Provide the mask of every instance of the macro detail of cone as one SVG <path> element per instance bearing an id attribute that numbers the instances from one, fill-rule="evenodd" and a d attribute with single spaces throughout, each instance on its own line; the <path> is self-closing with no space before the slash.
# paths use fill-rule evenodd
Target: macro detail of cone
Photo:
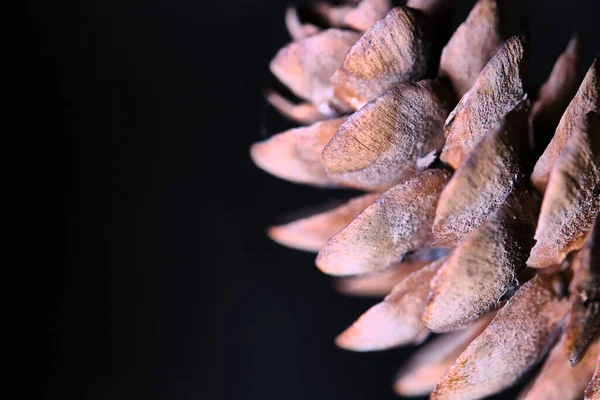
<path id="1" fill-rule="evenodd" d="M 337 233 L 345 227 L 365 209 L 379 198 L 379 194 L 368 194 L 354 198 L 330 210 L 315 214 L 290 222 L 286 224 L 272 227 L 268 230 L 268 235 L 275 241 L 286 246 L 302 250 L 314 252 L 318 252 L 333 235 Z"/>
<path id="2" fill-rule="evenodd" d="M 535 267 L 545 267 L 559 264 L 570 251 L 581 248 L 591 227 L 600 205 L 600 113 L 588 113 L 580 123 L 572 129 L 571 136 L 564 149 L 554 162 L 551 172 L 541 209 L 539 222 L 535 235 L 536 243 L 531 252 L 528 265 Z"/>
<path id="3" fill-rule="evenodd" d="M 314 103 L 320 110 L 324 109 L 327 114 L 332 91 L 329 80 L 353 43 L 361 36 L 357 32 L 332 28 L 291 43 L 280 50 L 270 64 L 270 68 L 274 75 L 299 97 Z"/>
<path id="4" fill-rule="evenodd" d="M 572 365 L 577 364 L 586 352 L 587 348 L 599 331 L 600 325 L 600 246 L 597 241 L 600 234 L 600 223 L 596 222 L 592 231 L 589 235 L 584 248 L 573 256 L 573 263 L 574 277 L 570 286 L 570 291 L 573 297 L 570 316 L 566 325 L 566 346 L 569 353 L 569 359 Z"/>
<path id="5" fill-rule="evenodd" d="M 347 186 L 368 190 L 373 190 L 389 188 L 416 172 L 419 158 L 443 146 L 444 138 L 441 133 L 444 121 L 448 113 L 448 94 L 443 86 L 433 81 L 425 80 L 415 83 L 402 83 L 385 92 L 353 114 L 340 128 L 323 151 L 323 161 L 330 176 L 338 182 Z"/>
<path id="6" fill-rule="evenodd" d="M 502 37 L 503 22 L 495 0 L 478 0 L 465 20 L 447 40 L 442 31 L 452 0 L 409 0 L 404 7 L 393 8 L 388 0 L 347 0 L 335 5 L 320 1 L 311 8 L 318 20 L 307 20 L 293 7 L 284 16 L 292 40 L 271 62 L 273 74 L 301 100 L 300 104 L 269 90 L 266 99 L 285 116 L 303 125 L 251 146 L 251 158 L 265 171 L 292 182 L 315 186 L 359 189 L 367 192 L 331 209 L 268 229 L 268 236 L 285 246 L 318 253 L 315 264 L 324 273 L 335 276 L 334 287 L 342 294 L 382 298 L 336 338 L 337 346 L 354 351 L 373 351 L 420 343 L 436 332 L 443 332 L 418 349 L 394 379 L 394 391 L 403 396 L 431 394 L 431 399 L 482 399 L 512 386 L 547 356 L 538 374 L 521 393 L 521 399 L 599 399 L 600 313 L 600 246 L 598 242 L 600 198 L 600 113 L 599 60 L 595 59 L 582 81 L 576 75 L 581 44 L 573 35 L 540 89 L 528 93 L 529 33 Z"/>
<path id="7" fill-rule="evenodd" d="M 251 156 L 256 165 L 268 172 L 281 178 L 300 183 L 312 184 L 318 186 L 336 186 L 323 167 L 321 160 L 321 154 L 324 148 L 345 120 L 345 118 L 321 121 L 307 127 L 296 128 L 274 136 L 263 142 L 254 144 L 251 149 Z"/>
<path id="8" fill-rule="evenodd" d="M 570 40 L 564 52 L 558 57 L 548 78 L 544 84 L 539 89 L 536 100 L 532 107 L 530 121 L 532 133 L 532 144 L 538 149 L 544 149 L 551 139 L 553 131 L 577 89 L 576 73 L 579 62 L 580 46 L 580 40 L 574 35 Z"/>
<path id="9" fill-rule="evenodd" d="M 552 342 L 553 334 L 567 311 L 568 301 L 555 292 L 553 277 L 537 276 L 526 283 L 498 314 L 490 324 L 467 348 L 457 359 L 440 380 L 432 394 L 432 399 L 456 400 L 477 399 L 490 395 L 511 385 L 526 371 L 542 358 Z"/>
<path id="10" fill-rule="evenodd" d="M 466 348 L 485 328 L 495 315 L 491 313 L 473 322 L 465 329 L 438 336 L 419 349 L 415 353 L 403 366 L 395 378 L 394 387 L 395 392 L 403 396 L 420 396 L 429 394 L 435 387 L 437 383 L 445 372 Z"/>
<path id="11" fill-rule="evenodd" d="M 407 8 L 398 7 L 391 10 L 387 15 L 372 26 L 349 50 L 340 67 L 333 76 L 332 80 L 335 96 L 348 106 L 357 109 L 396 84 L 404 82 L 414 82 L 424 77 L 428 71 L 430 60 L 431 43 L 433 39 L 427 15 L 420 11 Z"/>
<path id="12" fill-rule="evenodd" d="M 527 170 L 526 161 L 529 148 L 527 141 L 529 107 L 524 101 L 520 106 L 506 115 L 475 147 L 458 169 L 441 194 L 433 227 L 436 244 L 454 246 L 471 231 L 485 221 L 488 216 L 507 198 Z"/>
<path id="13" fill-rule="evenodd" d="M 446 144 L 439 158 L 456 169 L 468 154 L 485 134 L 499 122 L 503 116 L 513 109 L 523 98 L 525 94 L 523 84 L 527 61 L 528 40 L 525 35 L 511 37 L 507 40 L 479 74 L 473 86 L 461 99 L 446 121 Z"/>
<path id="14" fill-rule="evenodd" d="M 442 258 L 411 274 L 395 286 L 388 296 L 381 303 L 377 304 L 367 311 L 351 326 L 336 338 L 336 342 L 339 347 L 357 351 L 366 351 L 381 350 L 412 343 L 419 343 L 425 339 L 429 332 L 421 320 L 421 315 L 425 306 L 426 298 L 429 292 L 429 281 L 434 275 L 442 262 Z"/>
<path id="15" fill-rule="evenodd" d="M 378 271 L 389 267 L 400 260 L 407 253 L 431 244 L 433 238 L 431 227 L 439 194 L 451 174 L 447 170 L 431 169 L 407 179 L 384 193 L 378 200 L 364 211 L 345 228 L 333 236 L 319 252 L 316 263 L 322 271 L 332 275 L 352 275 Z"/>
<path id="16" fill-rule="evenodd" d="M 483 224 L 468 235 L 448 257 L 431 283 L 431 294 L 423 318 L 427 326 L 434 331 L 446 331 L 456 329 L 496 308 L 499 304 L 501 298 L 507 290 L 518 285 L 517 277 L 524 268 L 528 253 L 533 241 L 532 237 L 537 217 L 537 201 L 530 191 L 516 189 L 502 205 Z"/>
<path id="17" fill-rule="evenodd" d="M 440 59 L 440 76 L 448 78 L 458 98 L 462 97 L 473 85 L 479 73 L 496 52 L 501 44 L 502 40 L 499 30 L 500 19 L 496 2 L 492 0 L 483 0 L 476 3 L 465 22 L 460 25 L 443 50 Z"/>
<path id="18" fill-rule="evenodd" d="M 600 113 L 600 60 L 596 58 L 586 74 L 575 96 L 569 104 L 556 128 L 555 134 L 542 155 L 537 162 L 531 176 L 532 183 L 537 190 L 543 193 L 546 189 L 551 171 L 556 160 L 563 151 L 574 128 L 580 124 L 587 113 L 595 111 Z"/>

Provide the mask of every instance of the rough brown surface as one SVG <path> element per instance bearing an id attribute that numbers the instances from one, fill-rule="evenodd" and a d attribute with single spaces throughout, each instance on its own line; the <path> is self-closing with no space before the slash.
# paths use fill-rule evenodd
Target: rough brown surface
<path id="1" fill-rule="evenodd" d="M 496 52 L 503 41 L 499 32 L 500 18 L 497 5 L 495 0 L 479 0 L 474 6 L 466 20 L 459 26 L 443 49 L 440 61 L 439 75 L 448 78 L 454 90 L 455 95 L 460 98 L 472 87 L 480 72 Z"/>
<path id="2" fill-rule="evenodd" d="M 270 64 L 270 68 L 273 74 L 295 94 L 299 97 L 310 101 L 326 113 L 332 93 L 329 80 L 335 71 L 341 64 L 350 47 L 359 39 L 360 34 L 356 32 L 331 28 L 291 43 L 280 49 Z"/>
<path id="3" fill-rule="evenodd" d="M 327 174 L 321 156 L 323 149 L 346 119 L 340 118 L 316 123 L 307 127 L 295 128 L 273 136 L 265 141 L 253 144 L 250 153 L 255 164 L 262 169 L 280 178 L 299 183 L 321 186 L 338 186 Z"/>
<path id="4" fill-rule="evenodd" d="M 570 291 L 573 299 L 569 319 L 565 328 L 566 336 L 565 343 L 571 364 L 577 364 L 585 354 L 589 345 L 600 330 L 600 242 L 600 222 L 597 218 L 593 229 L 588 238 L 584 247 L 574 258 L 574 277 L 570 286 Z"/>
<path id="5" fill-rule="evenodd" d="M 348 225 L 352 220 L 370 205 L 376 201 L 380 194 L 372 193 L 355 198 L 331 210 L 304 218 L 282 225 L 269 228 L 268 234 L 271 239 L 283 245 L 302 250 L 313 252 L 318 252 L 326 243 L 328 239 Z"/>
<path id="6" fill-rule="evenodd" d="M 530 267 L 546 267 L 559 264 L 570 251 L 581 248 L 597 214 L 600 203 L 600 114 L 594 113 L 588 113 L 583 122 L 572 129 L 569 139 L 562 153 L 555 159 L 542 204 L 539 220 L 535 235 L 536 243 L 527 262 Z"/>
<path id="7" fill-rule="evenodd" d="M 531 180 L 535 188 L 541 193 L 545 191 L 550 177 L 550 173 L 555 162 L 564 149 L 573 130 L 577 126 L 581 123 L 587 113 L 591 111 L 600 112 L 600 62 L 597 57 L 588 71 L 575 96 L 570 102 L 561 119 L 554 135 L 552 139 L 542 155 L 537 162 L 531 176 Z"/>
<path id="8" fill-rule="evenodd" d="M 482 70 L 471 89 L 465 94 L 447 119 L 445 129 L 447 139 L 440 158 L 456 169 L 471 151 L 483 136 L 499 122 L 503 116 L 513 109 L 524 97 L 523 81 L 525 69 L 527 62 L 527 38 L 523 35 L 510 37 Z"/>
<path id="9" fill-rule="evenodd" d="M 439 194 L 451 175 L 448 171 L 440 169 L 433 169 L 425 171 L 406 180 L 387 191 L 344 229 L 329 240 L 319 253 L 316 261 L 317 265 L 323 272 L 334 275 L 345 275 L 362 274 L 384 269 L 398 262 L 408 252 L 431 245 L 432 239 L 431 227 Z"/>
<path id="10" fill-rule="evenodd" d="M 527 171 L 526 166 L 529 150 L 527 134 L 528 130 L 528 104 L 523 104 L 504 117 L 500 123 L 482 138 L 458 169 L 440 196 L 433 226 L 433 232 L 437 244 L 451 246 L 455 245 L 472 230 L 483 223 L 488 216 L 503 202 Z"/>
<path id="11" fill-rule="evenodd" d="M 466 329 L 438 336 L 418 349 L 402 367 L 395 379 L 394 386 L 395 392 L 402 396 L 421 396 L 428 395 L 435 387 L 441 377 L 466 348 L 485 328 L 494 316 L 492 312 L 469 325 Z"/>
<path id="12" fill-rule="evenodd" d="M 466 349 L 443 376 L 430 397 L 436 400 L 467 400 L 483 398 L 510 386 L 524 373 L 543 357 L 551 343 L 555 331 L 567 311 L 568 301 L 557 294 L 554 290 L 552 278 L 538 275 L 524 285 L 499 313 L 490 324 Z"/>
<path id="13" fill-rule="evenodd" d="M 344 185 L 369 190 L 373 190 L 389 188 L 416 172 L 419 158 L 436 149 L 441 149 L 444 142 L 442 127 L 449 110 L 448 95 L 444 86 L 435 81 L 426 80 L 416 83 L 403 83 L 385 92 L 349 117 L 323 151 L 323 160 L 329 174 L 335 180 Z"/>
<path id="14" fill-rule="evenodd" d="M 531 122 L 533 136 L 532 141 L 537 149 L 542 146 L 542 151 L 546 147 L 563 113 L 577 90 L 577 68 L 579 63 L 580 43 L 577 37 L 573 37 L 569 42 L 565 51 L 558 57 L 548 78 L 538 92 L 537 98 L 532 107 Z"/>
<path id="15" fill-rule="evenodd" d="M 564 345 L 564 337 L 553 349 L 544 363 L 543 367 L 531 386 L 518 398 L 522 400 L 580 400 L 583 396 L 588 383 L 592 377 L 594 372 L 598 355 L 600 351 L 600 339 L 590 346 L 590 354 L 586 355 L 580 363 L 573 367 L 568 363 L 569 355 Z"/>
<path id="16" fill-rule="evenodd" d="M 600 354 L 597 361 L 596 369 L 594 374 L 585 392 L 585 400 L 600 400 Z"/>
<path id="17" fill-rule="evenodd" d="M 372 26 L 352 47 L 344 59 L 341 68 L 337 70 L 331 80 L 333 85 L 336 98 L 356 109 L 398 83 L 416 81 L 422 78 L 427 72 L 430 57 L 431 35 L 428 25 L 428 17 L 421 11 L 398 7 L 391 10 L 387 15 Z"/>
<path id="18" fill-rule="evenodd" d="M 382 350 L 402 345 L 422 342 L 430 332 L 421 321 L 421 315 L 425 306 L 427 296 L 429 292 L 429 281 L 435 274 L 442 260 L 438 260 L 413 273 L 396 285 L 392 291 L 382 302 L 375 305 L 366 312 L 336 339 L 337 345 L 343 348 L 356 351 L 365 351 Z"/>
<path id="19" fill-rule="evenodd" d="M 486 222 L 471 232 L 447 258 L 431 283 L 432 291 L 423 318 L 426 325 L 434 331 L 447 331 L 459 328 L 499 306 L 501 298 L 506 291 L 518 284 L 517 277 L 524 268 L 529 250 L 533 244 L 533 235 L 537 218 L 538 202 L 531 191 L 515 189 L 502 205 L 491 215 Z"/>

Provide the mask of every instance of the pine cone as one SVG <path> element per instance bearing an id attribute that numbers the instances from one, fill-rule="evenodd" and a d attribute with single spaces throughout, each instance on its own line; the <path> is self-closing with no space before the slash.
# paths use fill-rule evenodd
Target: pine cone
<path id="1" fill-rule="evenodd" d="M 303 21 L 295 9 L 289 9 L 285 20 L 293 40 L 271 62 L 271 71 L 305 103 L 296 104 L 271 91 L 266 99 L 288 117 L 305 126 L 283 132 L 253 146 L 250 153 L 257 166 L 283 179 L 314 186 L 355 188 L 367 192 L 335 208 L 268 230 L 276 242 L 307 251 L 318 251 L 316 265 L 325 273 L 337 276 L 336 288 L 346 294 L 387 297 L 366 312 L 335 340 L 338 346 L 351 350 L 370 351 L 423 342 L 432 332 L 441 333 L 418 350 L 396 377 L 395 391 L 402 395 L 431 395 L 432 399 L 480 399 L 509 387 L 546 356 L 541 370 L 522 395 L 522 399 L 600 399 L 600 255 L 598 210 L 600 206 L 600 62 L 596 58 L 579 87 L 574 75 L 579 59 L 579 41 L 574 37 L 557 60 L 547 80 L 537 93 L 526 93 L 529 38 L 525 33 L 502 40 L 500 15 L 494 0 L 479 0 L 467 18 L 442 47 L 447 3 L 440 0 L 412 0 L 404 7 L 392 8 L 388 0 L 361 0 L 335 6 L 320 2 L 311 12 L 318 24 Z"/>

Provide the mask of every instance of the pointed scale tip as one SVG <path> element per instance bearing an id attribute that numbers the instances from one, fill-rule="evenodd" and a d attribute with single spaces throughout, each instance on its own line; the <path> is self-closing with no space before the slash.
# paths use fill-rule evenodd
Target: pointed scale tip
<path id="1" fill-rule="evenodd" d="M 442 376 L 472 341 L 481 333 L 494 317 L 495 313 L 491 313 L 470 324 L 466 329 L 437 336 L 417 350 L 403 366 L 396 376 L 394 384 L 394 391 L 401 396 L 424 396 L 431 393 Z"/>
<path id="2" fill-rule="evenodd" d="M 553 339 L 555 331 L 567 312 L 568 300 L 559 296 L 554 289 L 553 277 L 538 275 L 524 284 L 499 312 L 490 324 L 466 349 L 443 376 L 432 393 L 431 399 L 440 400 L 464 400 L 479 399 L 496 393 L 512 385 L 527 371 L 543 357 Z"/>
<path id="3" fill-rule="evenodd" d="M 448 77 L 457 97 L 460 98 L 472 87 L 481 71 L 497 51 L 502 42 L 500 31 L 500 17 L 498 8 L 495 0 L 479 0 L 474 6 L 466 20 L 456 30 L 442 51 L 438 75 Z"/>
<path id="4" fill-rule="evenodd" d="M 574 128 L 582 122 L 586 114 L 593 111 L 600 112 L 600 62 L 598 57 L 596 57 L 586 74 L 574 97 L 569 104 L 562 116 L 554 134 L 550 142 L 537 162 L 531 175 L 531 181 L 533 185 L 540 193 L 544 193 L 548 184 L 552 169 L 557 159 L 565 148 L 568 142 Z"/>
<path id="5" fill-rule="evenodd" d="M 581 248 L 598 212 L 600 201 L 598 194 L 600 190 L 600 113 L 589 112 L 583 118 L 571 131 L 569 139 L 563 151 L 555 160 L 549 178 L 542 204 L 537 228 L 535 234 L 536 243 L 527 262 L 530 267 L 543 268 L 560 264 L 569 252 Z"/>
<path id="6" fill-rule="evenodd" d="M 433 151 L 440 150 L 444 142 L 442 131 L 444 121 L 449 111 L 449 95 L 445 87 L 437 81 L 424 80 L 416 83 L 402 83 L 387 91 L 363 107 L 348 118 L 325 148 L 322 155 L 323 161 L 330 176 L 341 184 L 365 190 L 374 190 L 391 187 L 409 176 L 414 174 L 422 157 Z"/>
<path id="7" fill-rule="evenodd" d="M 328 105 L 331 96 L 330 78 L 341 64 L 344 57 L 354 42 L 360 37 L 359 33 L 350 31 L 331 28 L 293 42 L 280 49 L 270 64 L 270 71 L 297 96 L 303 99 L 308 100 L 319 107 Z"/>
<path id="8" fill-rule="evenodd" d="M 257 166 L 273 175 L 293 182 L 327 187 L 338 186 L 329 177 L 322 162 L 321 156 L 322 150 L 345 120 L 344 118 L 318 122 L 307 127 L 296 128 L 273 136 L 265 141 L 253 144 L 250 151 L 251 158 Z"/>
<path id="9" fill-rule="evenodd" d="M 338 276 L 363 274 L 385 269 L 398 262 L 406 253 L 430 245 L 432 241 L 431 226 L 439 193 L 450 177 L 450 171 L 439 169 L 429 169 L 402 182 L 386 192 L 345 228 L 331 238 L 319 253 L 316 262 L 318 268 L 325 273 Z"/>
<path id="10" fill-rule="evenodd" d="M 508 39 L 486 65 L 478 76 L 473 86 L 461 99 L 446 121 L 445 127 L 446 137 L 446 142 L 440 156 L 441 160 L 457 169 L 463 161 L 485 134 L 499 122 L 501 118 L 525 98 L 524 84 L 523 80 L 528 60 L 528 40 L 526 35 L 518 35 Z"/>
<path id="11" fill-rule="evenodd" d="M 422 269 L 411 274 L 393 288 L 391 293 L 380 303 L 375 305 L 366 312 L 336 339 L 337 345 L 348 350 L 361 351 L 367 351 L 382 350 L 403 345 L 421 343 L 427 336 L 429 331 L 421 321 L 421 317 L 429 290 L 429 280 L 433 277 L 442 261 L 438 260 L 430 264 Z"/>
<path id="12" fill-rule="evenodd" d="M 312 103 L 306 102 L 296 104 L 282 96 L 282 95 L 272 90 L 267 90 L 264 95 L 266 101 L 285 117 L 302 125 L 309 125 L 314 123 L 332 118 L 338 117 L 338 114 L 329 108 L 324 108 L 324 112 L 320 110 Z"/>
<path id="13" fill-rule="evenodd" d="M 395 7 L 384 18 L 378 21 L 370 28 L 364 34 L 349 50 L 340 67 L 331 78 L 335 97 L 342 102 L 355 109 L 359 108 L 385 91 L 399 83 L 417 81 L 426 75 L 430 67 L 432 51 L 433 31 L 430 25 L 429 17 L 420 11 L 402 7 Z"/>
<path id="14" fill-rule="evenodd" d="M 380 195 L 376 193 L 372 193 L 357 197 L 346 202 L 330 210 L 299 219 L 283 225 L 270 227 L 267 232 L 268 236 L 276 242 L 285 246 L 309 252 L 317 252 L 327 243 L 328 239 L 337 233 L 345 227 L 366 208 L 377 200 Z"/>

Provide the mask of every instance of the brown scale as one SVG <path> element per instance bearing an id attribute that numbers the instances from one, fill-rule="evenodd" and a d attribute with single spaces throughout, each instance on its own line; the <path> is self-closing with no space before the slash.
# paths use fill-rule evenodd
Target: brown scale
<path id="1" fill-rule="evenodd" d="M 599 399 L 600 251 L 597 216 L 600 205 L 600 113 L 599 62 L 595 60 L 581 83 L 574 76 L 579 60 L 579 40 L 572 37 L 538 93 L 526 93 L 528 36 L 519 34 L 504 40 L 500 33 L 502 22 L 494 0 L 479 0 L 441 52 L 439 62 L 435 29 L 451 3 L 443 0 L 410 0 L 405 7 L 392 8 L 386 0 L 362 0 L 333 5 L 321 2 L 314 9 L 321 24 L 303 20 L 294 9 L 289 9 L 285 19 L 293 41 L 276 56 L 271 65 L 276 76 L 304 101 L 298 105 L 270 91 L 267 99 L 285 115 L 307 127 L 290 130 L 252 147 L 252 157 L 259 166 L 275 176 L 305 184 L 357 188 L 368 192 L 330 210 L 269 229 L 269 236 L 284 245 L 318 253 L 316 264 L 324 273 L 336 276 L 335 287 L 343 293 L 362 296 L 386 296 L 337 337 L 336 344 L 349 350 L 368 351 L 419 343 L 432 332 L 449 332 L 425 344 L 395 378 L 394 390 L 401 395 L 431 394 L 432 399 L 479 399 L 508 388 L 545 357 L 541 370 L 521 395 L 521 399 Z"/>

